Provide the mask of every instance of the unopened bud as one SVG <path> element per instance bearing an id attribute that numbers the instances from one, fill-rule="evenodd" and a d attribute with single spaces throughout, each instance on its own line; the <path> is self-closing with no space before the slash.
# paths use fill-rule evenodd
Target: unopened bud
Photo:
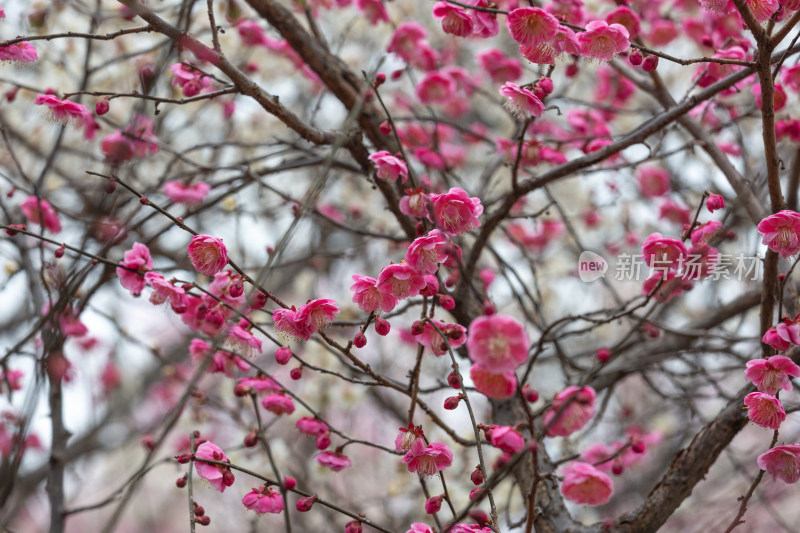
<path id="1" fill-rule="evenodd" d="M 353 340 L 353 343 L 356 348 L 360 348 L 364 347 L 367 343 L 367 339 L 365 335 L 361 332 L 359 331 L 355 336 Z"/>

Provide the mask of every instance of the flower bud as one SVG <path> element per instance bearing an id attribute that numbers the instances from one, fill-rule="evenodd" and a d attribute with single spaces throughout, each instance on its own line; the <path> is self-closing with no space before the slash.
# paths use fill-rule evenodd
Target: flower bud
<path id="1" fill-rule="evenodd" d="M 444 404 L 444 408 L 447 410 L 453 410 L 457 408 L 461 400 L 460 396 L 452 396 L 445 399 Z"/>
<path id="2" fill-rule="evenodd" d="M 364 347 L 367 343 L 367 341 L 366 337 L 363 333 L 359 331 L 355 336 L 353 340 L 353 343 L 356 348 L 360 348 Z"/>
<path id="3" fill-rule="evenodd" d="M 176 461 L 181 464 L 185 464 L 189 462 L 190 462 L 193 457 L 194 456 L 190 453 L 182 453 L 175 457 Z"/>
<path id="4" fill-rule="evenodd" d="M 296 368 L 291 369 L 290 374 L 291 379 L 295 380 L 296 381 L 301 379 L 302 377 L 302 367 L 294 367 Z"/>
<path id="5" fill-rule="evenodd" d="M 321 450 L 325 450 L 329 447 L 331 443 L 330 434 L 327 432 L 317 437 L 316 444 L 317 449 Z"/>
<path id="6" fill-rule="evenodd" d="M 656 70 L 658 65 L 659 59 L 656 55 L 649 55 L 644 58 L 642 65 L 642 69 L 646 72 L 651 72 Z"/>
<path id="7" fill-rule="evenodd" d="M 381 72 L 376 75 L 374 83 L 373 82 L 373 87 L 376 88 L 380 86 L 386 82 L 386 74 Z"/>
<path id="8" fill-rule="evenodd" d="M 391 124 L 387 121 L 385 121 L 381 123 L 379 127 L 379 131 L 384 135 L 389 135 L 392 131 Z"/>
<path id="9" fill-rule="evenodd" d="M 292 490 L 296 487 L 296 483 L 297 485 L 296 479 L 290 476 L 284 476 L 283 479 L 283 487 L 287 490 Z"/>
<path id="10" fill-rule="evenodd" d="M 378 316 L 375 320 L 375 330 L 378 335 L 385 336 L 390 332 L 390 323 L 386 320 Z"/>
<path id="11" fill-rule="evenodd" d="M 209 517 L 205 515 L 204 516 L 196 517 L 195 520 L 196 523 L 203 526 L 208 526 L 210 523 L 210 517 Z"/>
<path id="12" fill-rule="evenodd" d="M 523 395 L 527 401 L 531 403 L 535 403 L 539 398 L 539 392 L 534 389 L 530 388 L 529 384 L 522 387 L 522 391 Z"/>
<path id="13" fill-rule="evenodd" d="M 455 371 L 454 371 L 447 375 L 447 380 L 450 387 L 454 389 L 461 389 L 461 382 L 458 376 Z"/>
<path id="14" fill-rule="evenodd" d="M 634 49 L 629 53 L 628 59 L 631 65 L 636 66 L 641 65 L 643 60 L 643 56 L 640 50 Z"/>
<path id="15" fill-rule="evenodd" d="M 225 486 L 230 486 L 234 483 L 235 479 L 234 475 L 233 474 L 230 470 L 225 470 L 223 473 L 222 481 Z"/>
<path id="16" fill-rule="evenodd" d="M 106 114 L 109 110 L 109 103 L 107 99 L 102 99 L 96 103 L 95 110 L 96 115 L 101 116 Z"/>
<path id="17" fill-rule="evenodd" d="M 450 310 L 454 309 L 455 305 L 455 301 L 451 296 L 447 295 L 439 295 L 438 299 L 440 306 L 446 310 Z"/>
<path id="18" fill-rule="evenodd" d="M 418 320 L 414 322 L 413 322 L 410 330 L 412 335 L 416 336 L 420 335 L 424 333 L 425 327 L 424 323 L 422 321 Z"/>
<path id="19" fill-rule="evenodd" d="M 276 350 L 274 355 L 277 363 L 283 365 L 287 364 L 292 358 L 292 353 L 290 348 L 286 346 L 282 346 Z"/>
<path id="20" fill-rule="evenodd" d="M 610 358 L 612 354 L 610 349 L 606 348 L 599 348 L 595 353 L 596 358 L 601 364 L 607 362 Z"/>
<path id="21" fill-rule="evenodd" d="M 183 476 L 178 478 L 176 481 L 176 486 L 179 488 L 184 488 L 187 484 L 187 477 L 188 476 L 184 475 Z"/>
<path id="22" fill-rule="evenodd" d="M 482 472 L 480 468 L 480 466 L 477 466 L 473 472 L 471 474 L 470 478 L 474 485 L 481 485 L 484 481 L 484 477 Z"/>
<path id="23" fill-rule="evenodd" d="M 444 494 L 439 495 L 431 497 L 426 500 L 425 505 L 425 510 L 427 514 L 432 514 L 437 513 L 441 509 L 442 501 Z"/>
<path id="24" fill-rule="evenodd" d="M 267 295 L 261 291 L 257 291 L 251 295 L 251 300 L 250 305 L 251 309 L 262 309 L 267 302 Z"/>
<path id="25" fill-rule="evenodd" d="M 247 447 L 254 447 L 256 446 L 258 442 L 258 438 L 257 433 L 254 431 L 248 434 L 247 434 L 245 438 L 244 439 L 244 446 Z"/>
<path id="26" fill-rule="evenodd" d="M 345 525 L 345 533 L 362 533 L 362 526 L 360 521 L 356 520 L 352 520 Z"/>
<path id="27" fill-rule="evenodd" d="M 305 497 L 298 499 L 296 503 L 296 507 L 297 511 L 302 512 L 306 512 L 310 511 L 317 499 L 316 493 L 315 495 L 309 497 Z"/>

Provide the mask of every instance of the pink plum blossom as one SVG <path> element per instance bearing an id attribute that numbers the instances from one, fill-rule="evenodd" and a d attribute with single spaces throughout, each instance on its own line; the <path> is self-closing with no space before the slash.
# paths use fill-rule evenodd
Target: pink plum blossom
<path id="1" fill-rule="evenodd" d="M 56 212 L 47 200 L 33 196 L 28 196 L 20 205 L 20 209 L 27 220 L 31 223 L 42 225 L 48 231 L 52 233 L 59 233 L 62 229 L 60 221 Z"/>
<path id="2" fill-rule="evenodd" d="M 549 41 L 555 34 L 559 26 L 559 22 L 556 17 L 539 8 L 531 7 L 522 7 L 513 10 L 509 13 L 506 19 L 506 25 L 512 38 L 521 45 L 528 46 L 535 46 Z"/>
<path id="3" fill-rule="evenodd" d="M 685 259 L 687 254 L 687 250 L 683 242 L 677 239 L 664 237 L 657 232 L 650 235 L 644 242 L 642 246 L 642 257 L 645 263 L 649 266 L 660 269 L 676 269 Z"/>
<path id="4" fill-rule="evenodd" d="M 792 390 L 791 377 L 800 377 L 800 366 L 796 365 L 790 358 L 782 355 L 774 355 L 770 357 L 762 359 L 751 360 L 746 363 L 745 378 L 756 386 L 760 392 L 774 395 L 781 389 L 788 391 Z"/>
<path id="5" fill-rule="evenodd" d="M 506 82 L 504 86 L 499 89 L 500 94 L 508 98 L 504 105 L 514 116 L 522 120 L 532 116 L 539 117 L 545 112 L 545 106 L 541 101 L 534 93 L 527 89 L 522 88 L 510 82 Z"/>
<path id="6" fill-rule="evenodd" d="M 209 192 L 211 188 L 208 184 L 202 181 L 190 184 L 177 181 L 167 181 L 163 186 L 162 190 L 167 197 L 174 203 L 182 203 L 188 205 L 196 205 L 201 204 Z"/>
<path id="7" fill-rule="evenodd" d="M 762 342 L 772 347 L 778 351 L 786 351 L 791 347 L 791 343 L 781 337 L 776 327 L 773 326 L 766 331 L 762 338 Z"/>
<path id="8" fill-rule="evenodd" d="M 339 312 L 339 308 L 333 299 L 314 299 L 299 307 L 295 315 L 295 322 L 302 325 L 303 329 L 315 332 L 326 328 L 334 319 L 334 315 Z"/>
<path id="9" fill-rule="evenodd" d="M 227 251 L 221 239 L 208 235 L 197 235 L 192 238 L 188 247 L 188 253 L 193 266 L 200 273 L 208 276 L 212 276 L 223 269 L 228 263 Z"/>
<path id="10" fill-rule="evenodd" d="M 0 47 L 0 61 L 6 61 L 23 63 L 32 62 L 38 60 L 38 56 L 36 48 L 27 41 L 22 41 L 17 43 Z"/>
<path id="11" fill-rule="evenodd" d="M 800 251 L 800 214 L 794 211 L 788 210 L 783 210 L 775 214 L 766 217 L 758 224 L 757 228 L 758 232 L 764 235 L 762 242 L 772 251 L 778 253 L 784 258 L 792 256 L 796 254 Z"/>
<path id="12" fill-rule="evenodd" d="M 744 397 L 744 403 L 747 408 L 748 417 L 752 422 L 761 427 L 776 430 L 778 430 L 781 424 L 786 417 L 785 411 L 780 400 L 771 395 L 759 392 L 753 392 Z"/>
<path id="13" fill-rule="evenodd" d="M 670 190 L 670 177 L 668 172 L 663 168 L 653 165 L 643 165 L 636 171 L 636 177 L 641 195 L 647 198 L 652 198 L 664 195 Z"/>
<path id="14" fill-rule="evenodd" d="M 625 27 L 628 31 L 630 38 L 635 38 L 639 35 L 641 28 L 641 19 L 639 15 L 626 5 L 619 5 L 616 9 L 605 15 L 605 21 L 609 24 L 619 24 Z"/>
<path id="15" fill-rule="evenodd" d="M 710 194 L 706 201 L 706 207 L 708 211 L 713 213 L 715 211 L 721 209 L 725 207 L 725 203 L 724 199 L 721 195 L 715 194 Z"/>
<path id="16" fill-rule="evenodd" d="M 352 301 L 357 304 L 362 311 L 369 313 L 382 311 L 387 312 L 392 311 L 399 300 L 390 294 L 386 294 L 377 289 L 377 280 L 373 278 L 361 275 L 353 275 L 352 278 L 355 283 L 349 288 L 354 294 Z"/>
<path id="17" fill-rule="evenodd" d="M 211 486 L 220 492 L 224 492 L 225 489 L 233 484 L 234 478 L 230 468 L 215 464 L 211 464 L 200 461 L 195 461 L 194 464 L 198 475 L 209 482 Z M 195 452 L 196 459 L 204 459 L 224 462 L 228 462 L 228 458 L 220 448 L 211 442 L 207 441 L 200 445 Z"/>
<path id="18" fill-rule="evenodd" d="M 183 288 L 176 285 L 165 280 L 162 275 L 154 272 L 148 272 L 144 274 L 145 282 L 153 288 L 149 301 L 155 305 L 160 305 L 169 301 L 170 306 L 176 314 L 184 313 L 188 308 L 188 299 Z"/>
<path id="19" fill-rule="evenodd" d="M 416 90 L 417 98 L 424 104 L 430 104 L 435 103 L 439 104 L 444 103 L 451 99 L 455 93 L 457 87 L 453 77 L 445 73 L 437 71 L 433 71 L 426 74 L 418 84 Z"/>
<path id="20" fill-rule="evenodd" d="M 754 16 L 759 23 L 766 21 L 779 9 L 780 5 L 778 0 L 746 0 Z"/>
<path id="21" fill-rule="evenodd" d="M 447 238 L 440 230 L 434 229 L 424 236 L 414 240 L 409 247 L 404 260 L 408 264 L 422 274 L 434 274 L 438 269 L 440 264 L 445 262 L 448 256 L 445 249 L 449 242 Z"/>
<path id="22" fill-rule="evenodd" d="M 404 262 L 388 265 L 382 269 L 377 280 L 377 289 L 384 294 L 399 300 L 418 295 L 421 290 L 425 287 L 426 283 L 424 279 L 424 275 L 420 273 L 410 265 Z"/>
<path id="23" fill-rule="evenodd" d="M 271 395 L 264 396 L 261 401 L 262 406 L 267 410 L 277 415 L 292 414 L 295 410 L 295 406 L 293 400 L 289 397 L 282 394 L 269 394 Z"/>
<path id="24" fill-rule="evenodd" d="M 34 102 L 35 105 L 42 105 L 46 107 L 48 111 L 48 115 L 51 121 L 67 124 L 73 119 L 78 121 L 81 126 L 85 125 L 90 116 L 88 109 L 83 105 L 66 99 L 62 100 L 55 96 L 50 94 L 38 94 Z"/>
<path id="25" fill-rule="evenodd" d="M 460 235 L 480 226 L 481 222 L 478 218 L 483 212 L 483 207 L 479 198 L 469 196 L 467 192 L 460 188 L 452 188 L 445 194 L 430 194 L 431 207 L 428 216 L 429 220 L 434 223 L 445 233 L 452 236 Z"/>
<path id="26" fill-rule="evenodd" d="M 498 83 L 502 83 L 519 79 L 522 75 L 522 67 L 519 61 L 512 57 L 508 57 L 501 51 L 497 49 L 490 49 L 479 52 L 476 56 L 478 63 L 481 67 L 490 77 L 493 82 Z"/>
<path id="27" fill-rule="evenodd" d="M 264 487 L 254 488 L 242 498 L 242 504 L 248 509 L 254 511 L 258 514 L 273 513 L 279 513 L 284 510 L 284 502 L 280 492 L 270 487 L 262 486 Z"/>
<path id="28" fill-rule="evenodd" d="M 521 433 L 509 426 L 501 426 L 493 425 L 485 429 L 487 440 L 495 447 L 509 454 L 514 454 L 523 450 L 525 445 L 525 440 Z"/>
<path id="29" fill-rule="evenodd" d="M 758 456 L 757 461 L 759 468 L 766 471 L 775 478 L 779 478 L 786 483 L 792 484 L 800 480 L 800 444 L 794 444 L 790 445 L 778 446 Z"/>
<path id="30" fill-rule="evenodd" d="M 339 453 L 325 451 L 319 454 L 315 457 L 316 461 L 321 465 L 335 472 L 340 471 L 352 465 L 350 460 L 346 455 Z"/>
<path id="31" fill-rule="evenodd" d="M 396 54 L 408 63 L 412 63 L 412 59 L 418 52 L 419 48 L 424 40 L 427 36 L 427 32 L 422 25 L 416 22 L 403 22 L 398 26 L 393 35 L 387 50 Z"/>
<path id="32" fill-rule="evenodd" d="M 380 179 L 393 182 L 400 178 L 401 183 L 405 182 L 408 177 L 408 171 L 406 163 L 401 159 L 391 154 L 387 151 L 380 151 L 370 155 L 369 158 L 375 166 L 377 171 L 376 176 Z"/>
<path id="33" fill-rule="evenodd" d="M 249 331 L 238 325 L 234 325 L 228 329 L 225 340 L 227 344 L 238 351 L 243 355 L 249 357 L 255 354 L 260 354 L 262 350 L 262 341 L 256 337 Z"/>
<path id="34" fill-rule="evenodd" d="M 303 320 L 298 320 L 296 311 L 292 309 L 276 309 L 272 315 L 275 327 L 278 331 L 287 336 L 296 339 L 309 340 L 314 331 L 308 327 L 307 322 Z"/>
<path id="35" fill-rule="evenodd" d="M 565 26 L 559 26 L 556 31 L 554 36 L 548 41 L 535 45 L 520 45 L 520 54 L 533 63 L 542 64 L 555 64 L 555 59 L 564 54 L 580 55 L 580 43 L 577 36 L 574 31 Z"/>
<path id="36" fill-rule="evenodd" d="M 445 2 L 441 1 L 433 5 L 433 16 L 441 20 L 442 28 L 445 33 L 451 34 L 460 37 L 467 37 L 472 34 L 474 27 L 474 23 L 473 19 L 470 15 L 463 7 Z"/>
<path id="37" fill-rule="evenodd" d="M 329 432 L 328 426 L 322 421 L 318 419 L 310 417 L 301 417 L 296 423 L 296 427 L 300 432 L 310 436 L 318 437 Z"/>
<path id="38" fill-rule="evenodd" d="M 608 61 L 612 59 L 614 55 L 626 51 L 630 47 L 629 34 L 627 29 L 620 24 L 609 24 L 601 20 L 595 20 L 587 24 L 586 31 L 579 34 L 578 37 L 581 47 L 581 55 L 603 61 Z"/>
<path id="39" fill-rule="evenodd" d="M 495 314 L 487 316 L 482 316 L 473 320 L 468 329 L 467 347 L 471 360 L 482 367 L 495 373 L 511 372 L 527 360 L 530 342 L 524 327 L 513 317 L 503 314 Z"/>
<path id="40" fill-rule="evenodd" d="M 461 346 L 466 342 L 467 338 L 465 334 L 466 331 L 464 327 L 458 324 L 447 324 L 434 319 L 426 321 L 422 333 L 418 335 L 417 341 L 437 357 L 448 353 L 448 345 L 451 349 L 455 349 Z M 442 338 L 443 333 L 448 339 Z"/>
<path id="41" fill-rule="evenodd" d="M 407 464 L 408 472 L 416 472 L 420 475 L 425 476 L 432 476 L 452 465 L 453 453 L 445 444 L 437 442 L 432 442 L 421 451 L 412 449 L 402 458 L 402 463 Z"/>
<path id="42" fill-rule="evenodd" d="M 355 3 L 358 10 L 363 14 L 370 24 L 374 26 L 381 22 L 389 22 L 389 16 L 383 3 L 381 0 L 356 0 Z"/>
<path id="43" fill-rule="evenodd" d="M 425 193 L 421 187 L 414 189 L 406 189 L 405 194 L 400 200 L 399 208 L 402 213 L 417 218 L 424 218 L 427 216 L 426 205 L 429 199 L 428 194 Z"/>
<path id="44" fill-rule="evenodd" d="M 124 288 L 129 290 L 134 297 L 140 295 L 146 284 L 145 279 L 143 274 L 152 269 L 152 261 L 150 256 L 150 252 L 146 245 L 137 242 L 133 244 L 132 248 L 124 253 L 123 260 L 115 271 L 121 283 Z"/>
<path id="45" fill-rule="evenodd" d="M 569 500 L 579 504 L 600 505 L 607 503 L 613 494 L 613 483 L 607 475 L 588 463 L 574 461 L 566 466 L 563 471 L 564 479 L 561 486 L 561 493 Z"/>
<path id="46" fill-rule="evenodd" d="M 585 386 L 581 388 L 574 386 L 570 386 L 555 395 L 552 405 L 544 414 L 543 422 L 546 428 L 546 435 L 550 437 L 555 436 L 567 436 L 584 427 L 594 414 L 596 394 L 592 387 Z"/>
<path id="47" fill-rule="evenodd" d="M 497 399 L 507 398 L 512 396 L 517 386 L 517 380 L 514 372 L 497 373 L 487 369 L 480 364 L 474 364 L 470 369 L 470 377 L 478 391 L 490 398 Z"/>

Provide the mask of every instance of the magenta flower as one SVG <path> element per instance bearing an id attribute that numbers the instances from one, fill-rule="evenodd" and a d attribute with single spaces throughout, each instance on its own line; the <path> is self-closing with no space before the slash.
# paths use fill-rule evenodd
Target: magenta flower
<path id="1" fill-rule="evenodd" d="M 788 391 L 792 390 L 792 385 L 790 377 L 800 377 L 800 366 L 796 365 L 790 358 L 782 355 L 775 355 L 764 359 L 749 360 L 746 364 L 745 377 L 757 387 L 759 391 L 773 395 L 780 389 Z"/>
<path id="2" fill-rule="evenodd" d="M 375 166 L 377 171 L 376 174 L 377 178 L 392 182 L 395 182 L 399 177 L 402 184 L 408 177 L 408 171 L 406 163 L 401 159 L 384 150 L 371 154 L 369 158 Z"/>
<path id="3" fill-rule="evenodd" d="M 628 7 L 624 5 L 622 5 L 605 15 L 605 21 L 609 24 L 617 23 L 623 26 L 628 30 L 630 38 L 636 38 L 641 30 L 641 20 L 640 16 Z"/>
<path id="4" fill-rule="evenodd" d="M 225 342 L 235 350 L 245 356 L 249 357 L 255 354 L 260 354 L 262 350 L 262 341 L 256 337 L 249 331 L 238 325 L 234 325 L 227 330 Z"/>
<path id="5" fill-rule="evenodd" d="M 550 437 L 555 436 L 567 436 L 584 427 L 595 413 L 595 406 L 596 394 L 593 388 L 586 386 L 581 388 L 574 386 L 569 386 L 561 392 L 557 393 L 550 408 L 544 414 L 543 423 L 547 428 L 546 435 Z"/>
<path id="6" fill-rule="evenodd" d="M 330 299 L 314 299 L 299 307 L 295 315 L 295 322 L 302 324 L 302 327 L 313 332 L 325 329 L 334 319 L 334 315 L 340 311 L 334 300 Z"/>
<path id="7" fill-rule="evenodd" d="M 387 52 L 392 52 L 396 54 L 408 63 L 411 63 L 414 56 L 418 54 L 418 50 L 427 36 L 427 32 L 422 25 L 416 22 L 404 22 L 397 27 L 387 48 Z"/>
<path id="8" fill-rule="evenodd" d="M 406 189 L 405 194 L 400 201 L 399 208 L 402 213 L 417 218 L 423 218 L 427 217 L 426 204 L 428 201 L 428 194 L 425 193 L 421 187 L 414 189 Z"/>
<path id="9" fill-rule="evenodd" d="M 758 456 L 757 461 L 759 468 L 766 471 L 775 478 L 779 478 L 786 483 L 796 483 L 800 478 L 800 444 L 791 444 L 793 445 L 777 446 Z"/>
<path id="10" fill-rule="evenodd" d="M 523 450 L 525 446 L 525 441 L 523 435 L 510 426 L 501 426 L 493 425 L 484 429 L 488 441 L 494 446 L 505 452 L 512 455 Z"/>
<path id="11" fill-rule="evenodd" d="M 467 37 L 471 35 L 473 31 L 474 25 L 473 19 L 470 15 L 463 7 L 441 1 L 433 5 L 433 16 L 442 20 L 442 28 L 445 33 L 451 34 L 460 37 Z"/>
<path id="12" fill-rule="evenodd" d="M 146 285 L 144 274 L 152 269 L 152 262 L 149 250 L 146 245 L 136 242 L 131 249 L 125 252 L 123 261 L 118 264 L 121 266 L 116 269 L 116 273 L 123 287 L 129 290 L 133 296 L 139 296 Z"/>
<path id="13" fill-rule="evenodd" d="M 649 266 L 660 269 L 676 269 L 686 257 L 687 253 L 686 247 L 681 240 L 664 237 L 658 232 L 652 234 L 646 239 L 642 245 L 642 257 L 645 263 Z"/>
<path id="14" fill-rule="evenodd" d="M 448 256 L 446 252 L 446 248 L 449 244 L 449 240 L 440 230 L 434 229 L 424 236 L 414 240 L 409 247 L 405 257 L 404 261 L 421 273 L 426 275 L 435 274 L 439 267 L 439 264 L 443 263 L 447 260 Z"/>
<path id="15" fill-rule="evenodd" d="M 613 494 L 613 483 L 607 475 L 588 463 L 576 461 L 567 465 L 563 471 L 564 478 L 561 488 L 561 493 L 569 500 L 579 504 L 600 505 L 607 503 Z"/>
<path id="16" fill-rule="evenodd" d="M 377 280 L 373 278 L 361 275 L 353 275 L 352 278 L 355 282 L 350 288 L 354 293 L 352 301 L 358 305 L 360 309 L 367 313 L 375 312 L 381 310 L 388 312 L 392 311 L 399 300 L 390 294 L 385 294 L 377 289 Z"/>
<path id="17" fill-rule="evenodd" d="M 456 83 L 452 76 L 442 72 L 434 71 L 426 74 L 417 86 L 416 91 L 417 96 L 420 102 L 424 104 L 429 104 L 436 103 L 441 104 L 447 102 L 455 94 L 457 87 Z"/>
<path id="18" fill-rule="evenodd" d="M 319 464 L 336 472 L 340 471 L 352 465 L 350 460 L 346 455 L 339 453 L 325 451 L 317 455 L 315 458 Z"/>
<path id="19" fill-rule="evenodd" d="M 559 26 L 559 22 L 556 17 L 539 8 L 529 7 L 523 7 L 512 10 L 508 15 L 506 19 L 506 25 L 512 38 L 523 46 L 535 46 L 549 41 L 555 34 Z"/>
<path id="20" fill-rule="evenodd" d="M 154 272 L 147 272 L 144 276 L 145 282 L 150 285 L 153 290 L 149 299 L 150 302 L 155 305 L 160 305 L 169 301 L 169 305 L 176 314 L 181 314 L 187 311 L 189 303 L 185 290 L 165 280 L 162 275 Z"/>
<path id="21" fill-rule="evenodd" d="M 212 276 L 223 269 L 228 262 L 227 252 L 222 240 L 209 235 L 197 235 L 192 238 L 188 247 L 188 253 L 193 266 L 200 273 L 208 276 Z"/>
<path id="22" fill-rule="evenodd" d="M 196 205 L 201 204 L 209 192 L 211 188 L 206 182 L 199 182 L 191 184 L 175 181 L 167 181 L 162 188 L 165 195 L 174 203 L 182 203 L 188 205 Z"/>
<path id="23" fill-rule="evenodd" d="M 508 57 L 501 51 L 497 49 L 489 49 L 478 53 L 476 56 L 478 63 L 481 67 L 490 77 L 493 82 L 498 83 L 503 83 L 507 81 L 514 81 L 518 79 L 522 76 L 522 67 L 520 63 L 517 59 Z"/>
<path id="24" fill-rule="evenodd" d="M 301 417 L 296 423 L 296 427 L 300 432 L 313 437 L 318 437 L 329 432 L 329 428 L 323 421 L 310 417 Z"/>
<path id="25" fill-rule="evenodd" d="M 559 26 L 553 38 L 548 41 L 535 45 L 528 46 L 524 45 L 519 46 L 520 52 L 525 58 L 534 63 L 541 64 L 554 64 L 556 58 L 564 54 L 579 55 L 580 51 L 580 44 L 577 35 L 569 28 L 565 26 Z"/>
<path id="26" fill-rule="evenodd" d="M 504 105 L 513 115 L 521 120 L 531 117 L 539 117 L 545 112 L 545 106 L 537 96 L 529 90 L 518 86 L 510 82 L 506 82 L 504 86 L 500 88 L 499 93 L 508 98 Z"/>
<path id="27" fill-rule="evenodd" d="M 786 351 L 791 347 L 791 343 L 783 339 L 778 332 L 776 327 L 773 326 L 766 331 L 762 338 L 762 342 L 772 347 L 777 351 Z"/>
<path id="28" fill-rule="evenodd" d="M 775 326 L 777 332 L 781 339 L 795 345 L 800 345 L 800 313 L 793 320 L 786 316 L 780 323 Z"/>
<path id="29" fill-rule="evenodd" d="M 694 246 L 703 243 L 707 244 L 714 240 L 721 232 L 722 228 L 722 223 L 717 220 L 711 220 L 696 227 L 691 234 L 691 242 Z"/>
<path id="30" fill-rule="evenodd" d="M 382 269 L 377 280 L 376 286 L 379 291 L 384 294 L 399 300 L 418 295 L 422 289 L 426 286 L 424 275 L 415 270 L 412 266 L 402 261 L 401 263 L 388 265 Z"/>
<path id="31" fill-rule="evenodd" d="M 264 46 L 268 43 L 268 38 L 263 28 L 262 29 L 256 21 L 244 19 L 237 24 L 237 31 L 243 43 L 249 47 Z"/>
<path id="32" fill-rule="evenodd" d="M 778 0 L 746 0 L 754 16 L 759 23 L 763 22 L 771 18 L 771 17 L 780 7 Z"/>
<path id="33" fill-rule="evenodd" d="M 432 476 L 452 465 L 453 453 L 445 444 L 437 442 L 433 442 L 422 450 L 412 448 L 402 459 L 402 463 L 407 464 L 408 472 L 416 472 L 420 475 L 425 476 Z"/>
<path id="34" fill-rule="evenodd" d="M 412 523 L 410 529 L 405 532 L 407 533 L 434 533 L 434 531 L 431 527 L 426 524 L 416 522 L 418 523 Z M 453 532 L 455 528 L 451 528 L 450 531 Z"/>
<path id="35" fill-rule="evenodd" d="M 431 207 L 428 216 L 429 220 L 434 223 L 445 233 L 452 236 L 459 235 L 466 233 L 482 224 L 478 218 L 483 212 L 483 207 L 479 198 L 471 197 L 462 188 L 451 188 L 446 194 L 430 194 Z"/>
<path id="36" fill-rule="evenodd" d="M 279 513 L 284 510 L 284 501 L 279 491 L 265 485 L 259 488 L 254 488 L 242 498 L 242 503 L 247 509 L 255 511 L 257 514 L 274 513 Z"/>
<path id="37" fill-rule="evenodd" d="M 612 59 L 615 54 L 626 51 L 630 47 L 629 34 L 627 29 L 620 24 L 615 23 L 610 25 L 604 21 L 598 20 L 587 23 L 586 30 L 577 36 L 581 46 L 581 55 L 603 61 L 608 61 Z"/>
<path id="38" fill-rule="evenodd" d="M 261 404 L 265 409 L 277 415 L 292 414 L 295 410 L 294 404 L 291 398 L 282 394 L 270 394 L 261 399 Z"/>
<path id="39" fill-rule="evenodd" d="M 759 392 L 754 392 L 747 395 L 744 399 L 744 403 L 747 408 L 748 417 L 752 422 L 761 427 L 776 430 L 778 430 L 781 424 L 786 417 L 785 411 L 781 403 L 778 399 L 771 395 Z"/>
<path id="40" fill-rule="evenodd" d="M 648 295 L 658 287 L 658 289 L 653 295 L 658 302 L 666 303 L 675 297 L 692 288 L 692 283 L 690 279 L 677 275 L 675 271 L 670 270 L 668 271 L 657 271 L 643 283 L 642 292 L 643 295 Z"/>
<path id="41" fill-rule="evenodd" d="M 800 251 L 800 214 L 794 211 L 788 210 L 783 210 L 775 214 L 768 216 L 759 223 L 757 227 L 758 232 L 764 235 L 762 243 L 768 246 L 770 250 L 779 254 L 784 258 L 792 256 L 796 254 Z"/>
<path id="42" fill-rule="evenodd" d="M 487 316 L 482 316 L 473 320 L 468 329 L 467 348 L 472 361 L 486 369 L 496 373 L 511 372 L 528 360 L 529 339 L 524 327 L 511 316 L 503 314 L 494 314 Z"/>
<path id="43" fill-rule="evenodd" d="M 20 204 L 20 208 L 23 214 L 30 223 L 42 225 L 48 231 L 52 233 L 59 233 L 62 229 L 60 221 L 56 212 L 47 200 L 33 196 L 29 196 Z"/>
<path id="44" fill-rule="evenodd" d="M 197 474 L 208 481 L 212 487 L 221 492 L 234 483 L 234 477 L 229 467 L 225 467 L 221 465 L 211 464 L 196 460 L 194 463 Z M 207 441 L 200 445 L 195 452 L 196 459 L 204 459 L 224 462 L 228 462 L 228 458 L 225 454 L 219 447 L 212 443 Z"/>
<path id="45" fill-rule="evenodd" d="M 670 177 L 668 172 L 663 168 L 653 165 L 643 165 L 636 171 L 636 177 L 641 195 L 647 198 L 652 198 L 664 195 L 670 190 Z"/>
<path id="46" fill-rule="evenodd" d="M 275 327 L 280 333 L 296 340 L 309 340 L 314 331 L 307 326 L 306 322 L 297 319 L 297 314 L 295 310 L 291 309 L 278 309 L 273 312 L 272 316 Z"/>
<path id="47" fill-rule="evenodd" d="M 260 375 L 256 377 L 247 377 L 238 379 L 237 387 L 245 393 L 252 392 L 261 393 L 266 391 L 275 392 L 283 389 L 272 379 L 266 376 Z"/>
<path id="48" fill-rule="evenodd" d="M 84 105 L 68 100 L 62 100 L 53 95 L 47 94 L 38 94 L 34 102 L 35 105 L 42 105 L 46 107 L 48 111 L 48 116 L 51 121 L 67 124 L 74 119 L 78 121 L 82 126 L 86 124 L 90 116 L 88 109 Z"/>
<path id="49" fill-rule="evenodd" d="M 458 324 L 448 324 L 434 319 L 425 322 L 423 332 L 417 336 L 417 341 L 437 357 L 448 353 L 448 344 L 451 349 L 455 349 L 463 345 L 467 339 L 466 334 L 466 329 Z M 447 338 L 442 338 L 443 333 Z"/>
<path id="50" fill-rule="evenodd" d="M 706 201 L 706 206 L 709 212 L 713 213 L 716 209 L 717 210 L 721 209 L 725 207 L 725 203 L 724 199 L 721 195 L 715 194 L 710 194 Z"/>
<path id="51" fill-rule="evenodd" d="M 31 62 L 38 60 L 38 55 L 35 47 L 25 40 L 17 43 L 0 47 L 0 61 L 18 62 L 22 63 Z"/>
<path id="52" fill-rule="evenodd" d="M 477 390 L 489 398 L 498 399 L 506 398 L 512 396 L 517 386 L 517 380 L 514 372 L 497 373 L 493 372 L 478 364 L 474 364 L 470 370 L 470 377 L 474 384 Z"/>
<path id="53" fill-rule="evenodd" d="M 121 130 L 117 130 L 102 139 L 101 144 L 101 151 L 109 162 L 117 164 L 132 159 L 135 154 L 135 148 L 130 138 L 125 136 Z"/>

